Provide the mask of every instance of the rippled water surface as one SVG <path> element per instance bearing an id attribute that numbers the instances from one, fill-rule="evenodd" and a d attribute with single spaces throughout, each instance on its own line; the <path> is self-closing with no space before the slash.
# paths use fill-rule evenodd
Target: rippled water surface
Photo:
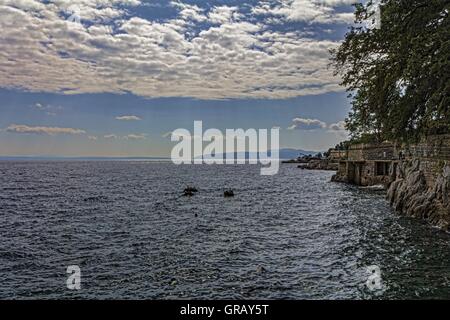
<path id="1" fill-rule="evenodd" d="M 177 166 L 167 163 L 133 162 L 0 162 L 0 298 L 74 298 L 123 299 L 216 298 L 283 299 L 450 298 L 450 236 L 418 221 L 398 216 L 388 206 L 382 192 L 329 182 L 332 172 L 302 171 L 291 165 L 282 166 L 279 175 L 263 178 L 257 166 Z M 76 292 L 66 289 L 66 268 L 70 265 L 79 265 L 82 271 L 82 289 Z M 368 275 L 366 268 L 372 265 L 380 266 L 383 290 L 371 291 L 365 285 Z M 193 198 L 180 197 L 187 183 L 200 189 Z M 223 198 L 224 188 L 234 188 L 236 198 Z"/>

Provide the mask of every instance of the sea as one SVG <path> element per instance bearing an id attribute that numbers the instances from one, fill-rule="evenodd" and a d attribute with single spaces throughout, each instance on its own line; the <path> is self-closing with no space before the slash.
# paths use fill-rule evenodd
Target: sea
<path id="1" fill-rule="evenodd" d="M 10 160 L 0 162 L 0 299 L 283 299 L 450 299 L 450 235 L 419 220 L 402 216 L 392 210 L 385 198 L 385 191 L 330 182 L 333 172 L 299 170 L 295 164 L 283 164 L 278 175 L 261 177 L 259 165 L 175 165 L 169 162 L 157 161 Z M 68 284 L 70 266 L 79 267 L 80 290 L 72 290 Z M 192 197 L 182 196 L 187 185 L 199 189 Z M 224 198 L 224 190 L 233 189 L 235 197 Z"/>

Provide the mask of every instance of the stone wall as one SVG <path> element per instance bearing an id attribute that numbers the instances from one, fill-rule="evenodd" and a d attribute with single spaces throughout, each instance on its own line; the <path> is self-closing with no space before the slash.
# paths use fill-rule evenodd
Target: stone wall
<path id="1" fill-rule="evenodd" d="M 404 158 L 398 165 L 394 174 L 395 178 L 394 182 L 389 187 L 387 197 L 391 204 L 396 210 L 405 215 L 424 219 L 434 225 L 446 230 L 450 230 L 450 135 L 444 135 L 440 136 L 434 136 L 427 139 L 422 143 L 410 146 L 405 146 L 402 150 Z"/>
<path id="2" fill-rule="evenodd" d="M 424 219 L 434 225 L 446 230 L 450 230 L 450 161 L 422 160 L 416 158 L 412 160 L 405 160 L 399 163 L 396 172 L 396 180 L 389 186 L 387 197 L 394 209 L 403 214 L 413 217 Z"/>
<path id="3" fill-rule="evenodd" d="M 382 185 L 387 186 L 392 180 L 392 175 L 387 174 L 380 176 L 376 174 L 376 161 L 370 160 L 368 161 L 341 161 L 337 167 L 337 173 L 332 178 L 332 182 L 341 182 L 354 184 L 364 186 Z"/>
<path id="4" fill-rule="evenodd" d="M 424 140 L 424 142 L 417 144 L 403 147 L 404 151 L 405 157 L 411 159 L 415 158 L 420 159 L 443 160 L 450 160 L 450 135 L 439 135 L 437 136 L 431 136 Z"/>
<path id="5" fill-rule="evenodd" d="M 398 152 L 396 147 L 390 143 L 383 143 L 381 144 L 357 144 L 350 146 L 347 152 L 347 158 L 340 161 L 337 174 L 331 178 L 333 182 L 342 182 L 351 183 L 364 186 L 368 186 L 381 184 L 386 185 L 391 182 L 391 177 L 388 177 L 387 173 L 382 176 L 377 175 L 376 168 L 377 162 L 384 162 L 390 164 L 398 158 Z"/>
<path id="6" fill-rule="evenodd" d="M 398 153 L 397 149 L 393 144 L 389 143 L 377 144 L 379 145 L 371 144 L 358 144 L 350 146 L 348 153 L 348 160 L 355 161 L 378 160 L 393 160 L 398 158 Z"/>
<path id="7" fill-rule="evenodd" d="M 337 160 L 346 159 L 347 157 L 347 150 L 338 150 L 332 149 L 334 150 L 330 150 L 330 152 L 329 159 L 333 161 Z"/>
<path id="8" fill-rule="evenodd" d="M 366 161 L 363 166 L 362 170 L 361 185 L 363 186 L 367 186 L 382 185 L 386 187 L 387 186 L 392 182 L 392 176 L 387 172 L 389 174 L 383 175 L 377 175 L 376 172 L 376 162 L 374 161 Z M 389 165 L 392 166 L 391 162 Z"/>

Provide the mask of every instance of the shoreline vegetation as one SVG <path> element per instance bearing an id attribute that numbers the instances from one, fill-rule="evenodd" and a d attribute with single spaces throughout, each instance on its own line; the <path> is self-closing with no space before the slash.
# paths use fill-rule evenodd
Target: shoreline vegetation
<path id="1" fill-rule="evenodd" d="M 346 35 L 344 42 L 332 52 L 332 62 L 336 75 L 340 75 L 352 101 L 352 110 L 346 120 L 346 128 L 350 133 L 350 139 L 343 142 L 330 152 L 341 152 L 337 173 L 331 181 L 349 183 L 363 186 L 384 185 L 388 191 L 387 198 L 393 208 L 402 214 L 423 219 L 444 230 L 450 230 L 450 46 L 449 0 L 384 0 L 381 4 L 381 25 L 377 28 L 369 28 L 367 22 L 375 18 L 370 3 L 355 5 L 355 24 Z"/>
<path id="2" fill-rule="evenodd" d="M 337 171 L 339 163 L 338 163 L 337 159 L 333 158 L 329 153 L 321 154 L 323 153 L 319 153 L 314 156 L 308 155 L 300 156 L 295 159 L 284 161 L 281 163 L 286 164 L 298 164 L 297 168 L 304 170 L 318 170 L 333 171 Z"/>

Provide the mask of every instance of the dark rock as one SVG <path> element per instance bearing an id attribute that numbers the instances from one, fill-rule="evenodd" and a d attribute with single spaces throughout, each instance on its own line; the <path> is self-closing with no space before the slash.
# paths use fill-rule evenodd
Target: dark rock
<path id="1" fill-rule="evenodd" d="M 390 186 L 387 193 L 387 198 L 394 209 L 399 212 L 408 216 L 417 218 L 421 218 L 438 227 L 445 230 L 449 230 L 450 220 L 450 205 L 449 201 L 450 193 L 450 165 L 446 162 L 441 169 L 436 172 L 436 178 L 427 182 L 424 171 L 421 168 L 421 162 L 416 159 L 409 161 L 403 161 L 399 164 L 396 175 L 396 180 Z M 425 162 L 424 167 L 428 166 Z"/>
<path id="2" fill-rule="evenodd" d="M 232 190 L 226 190 L 224 193 L 224 197 L 234 197 L 234 191 Z"/>
<path id="3" fill-rule="evenodd" d="M 338 168 L 339 164 L 335 162 L 333 162 L 327 159 L 312 159 L 307 162 L 298 166 L 298 168 L 308 170 L 323 170 L 334 171 L 338 171 Z"/>
<path id="4" fill-rule="evenodd" d="M 256 272 L 259 273 L 265 273 L 267 271 L 263 266 L 259 266 L 256 268 Z"/>
<path id="5" fill-rule="evenodd" d="M 191 197 L 192 196 L 199 191 L 194 187 L 188 186 L 184 189 L 184 191 L 183 196 L 187 196 Z"/>
<path id="6" fill-rule="evenodd" d="M 198 189 L 194 187 L 189 186 L 185 188 L 184 191 L 184 192 L 197 193 L 198 191 Z"/>

